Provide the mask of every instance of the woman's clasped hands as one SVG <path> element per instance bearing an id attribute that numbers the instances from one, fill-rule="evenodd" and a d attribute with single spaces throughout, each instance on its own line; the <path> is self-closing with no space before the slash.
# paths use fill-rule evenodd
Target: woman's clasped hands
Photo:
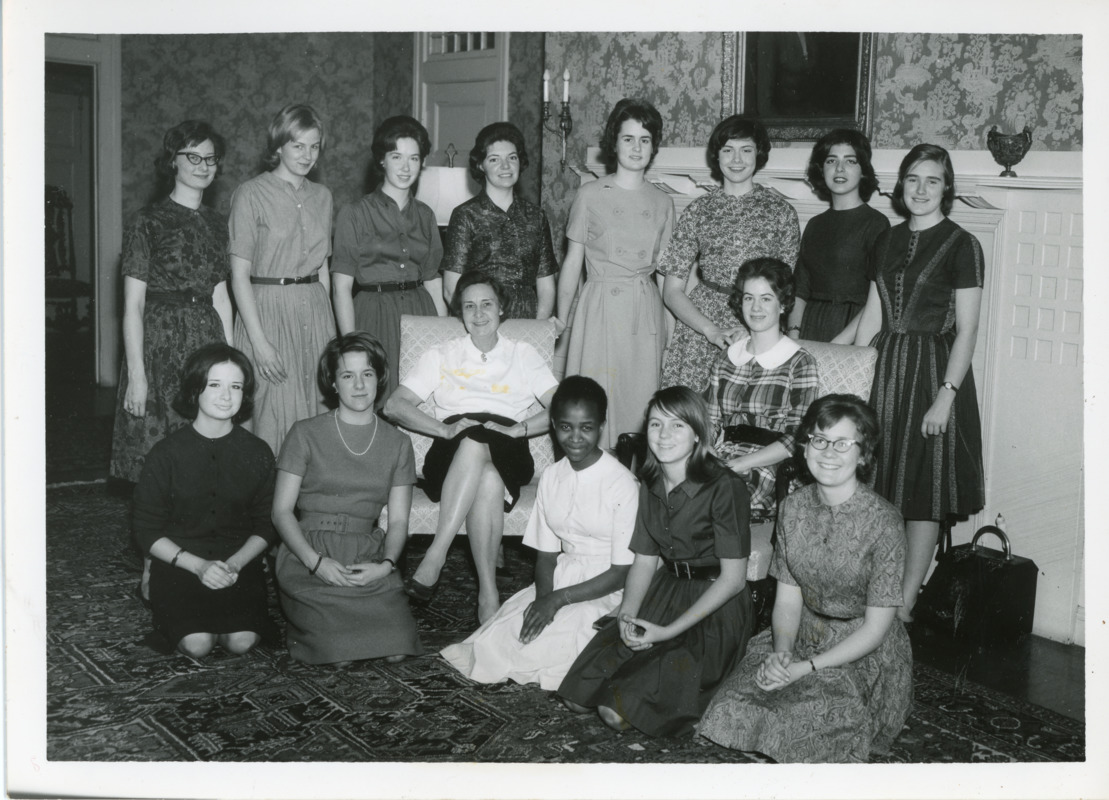
<path id="1" fill-rule="evenodd" d="M 238 578 L 238 570 L 219 560 L 205 560 L 196 573 L 203 585 L 211 589 L 220 589 L 227 588 L 235 584 Z"/>
<path id="2" fill-rule="evenodd" d="M 344 565 L 329 557 L 324 557 L 315 572 L 315 576 L 327 584 L 334 586 L 365 586 L 374 581 L 382 579 L 392 572 L 392 566 L 385 562 L 361 562 L 348 565 Z"/>
<path id="3" fill-rule="evenodd" d="M 804 675 L 812 672 L 810 663 L 806 661 L 793 662 L 791 651 L 779 651 L 767 654 L 756 674 L 756 684 L 765 691 L 772 691 L 783 688 Z"/>

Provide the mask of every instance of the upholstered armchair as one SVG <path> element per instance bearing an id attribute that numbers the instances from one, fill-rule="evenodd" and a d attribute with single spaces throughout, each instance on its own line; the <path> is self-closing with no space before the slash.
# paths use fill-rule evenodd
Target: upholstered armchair
<path id="1" fill-rule="evenodd" d="M 401 319 L 401 339 L 399 373 L 402 379 L 427 349 L 467 334 L 462 323 L 458 318 L 403 315 Z M 504 536 L 523 536 L 535 500 L 538 481 L 542 472 L 554 462 L 553 446 L 549 434 L 531 437 L 529 444 L 535 464 L 535 473 L 531 483 L 521 489 L 520 498 L 513 510 L 505 515 Z M 548 365 L 553 368 L 554 344 L 557 337 L 554 324 L 550 321 L 509 319 L 501 323 L 498 334 L 506 339 L 531 343 L 543 357 Z M 410 534 L 434 534 L 438 518 L 438 504 L 433 503 L 419 487 L 414 488 L 409 527 Z M 422 474 L 423 461 L 432 442 L 431 438 L 419 433 L 402 429 L 412 439 L 417 473 Z M 541 407 L 537 401 L 527 414 L 537 413 Z M 386 527 L 387 512 L 383 510 L 380 525 Z M 459 534 L 466 534 L 465 524 Z M 420 410 L 429 411 L 425 404 Z"/>

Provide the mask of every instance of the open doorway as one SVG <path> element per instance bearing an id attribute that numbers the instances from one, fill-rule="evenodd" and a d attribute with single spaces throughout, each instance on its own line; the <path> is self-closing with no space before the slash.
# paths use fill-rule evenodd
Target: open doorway
<path id="1" fill-rule="evenodd" d="M 45 69 L 45 177 L 45 273 L 46 391 L 49 414 L 66 413 L 78 394 L 87 397 L 93 390 L 96 378 L 95 323 L 96 318 L 95 297 L 96 234 L 94 142 L 95 122 L 95 72 L 93 66 L 46 61 Z"/>

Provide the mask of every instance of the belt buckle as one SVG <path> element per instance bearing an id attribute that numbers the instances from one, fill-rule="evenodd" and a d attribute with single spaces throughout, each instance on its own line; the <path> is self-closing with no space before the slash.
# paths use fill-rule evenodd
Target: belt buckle
<path id="1" fill-rule="evenodd" d="M 682 561 L 680 562 L 672 562 L 673 571 L 676 577 L 681 578 L 683 577 L 681 568 L 684 567 L 685 573 L 684 577 L 688 580 L 692 580 L 692 574 L 690 566 L 688 562 Z"/>

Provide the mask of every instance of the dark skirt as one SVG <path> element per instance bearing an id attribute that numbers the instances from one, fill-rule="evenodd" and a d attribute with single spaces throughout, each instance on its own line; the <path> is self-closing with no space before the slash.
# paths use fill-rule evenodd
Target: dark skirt
<path id="1" fill-rule="evenodd" d="M 466 429 L 451 440 L 435 438 L 426 455 L 423 470 L 423 478 L 418 484 L 433 502 L 439 503 L 442 495 L 442 487 L 457 450 L 463 439 L 471 439 L 488 445 L 492 462 L 504 483 L 508 495 L 504 507 L 506 513 L 514 507 L 520 496 L 520 488 L 530 482 L 534 474 L 534 464 L 527 438 L 514 438 L 486 428 L 479 424 Z M 450 416 L 442 421 L 448 425 L 462 419 L 471 419 L 482 423 L 489 421 L 508 426 L 518 424 L 515 420 L 489 413 L 470 413 Z"/>
<path id="2" fill-rule="evenodd" d="M 205 586 L 195 574 L 179 567 L 173 567 L 158 559 L 151 559 L 150 599 L 155 633 L 146 643 L 162 652 L 171 652 L 184 636 L 196 633 L 223 634 L 247 631 L 256 633 L 268 642 L 276 638 L 275 628 L 268 614 L 262 559 L 258 557 L 240 571 L 237 583 L 223 589 L 212 589 Z"/>
<path id="3" fill-rule="evenodd" d="M 750 591 L 745 587 L 736 597 L 679 636 L 640 652 L 629 649 L 620 638 L 618 622 L 612 621 L 599 631 L 578 657 L 557 691 L 560 696 L 586 707 L 608 706 L 637 729 L 652 736 L 680 736 L 692 733 L 720 683 L 732 672 L 744 653 L 754 624 Z M 638 617 L 660 625 L 667 625 L 687 610 L 709 587 L 712 581 L 679 579 L 665 569 L 655 573 Z"/>
<path id="4" fill-rule="evenodd" d="M 372 334 L 376 337 L 384 349 L 387 356 L 389 369 L 389 381 L 385 397 L 399 386 L 400 343 L 400 317 L 405 314 L 421 316 L 436 316 L 437 312 L 430 294 L 422 285 L 413 289 L 392 292 L 358 291 L 353 300 L 356 329 Z"/>
<path id="5" fill-rule="evenodd" d="M 831 342 L 833 338 L 843 331 L 854 316 L 863 309 L 863 304 L 852 302 L 835 302 L 815 299 L 807 302 L 802 319 L 799 337 L 804 340 L 823 342 Z"/>
<path id="6" fill-rule="evenodd" d="M 906 520 L 942 521 L 950 516 L 966 517 L 984 507 L 984 493 L 981 428 L 973 372 L 968 370 L 956 395 L 945 435 L 924 437 L 920 432 L 923 417 L 939 392 L 948 361 L 954 334 L 903 334 L 882 330 L 871 343 L 879 352 L 870 403 L 878 413 L 881 435 L 875 470 L 875 490 L 898 508 Z"/>

